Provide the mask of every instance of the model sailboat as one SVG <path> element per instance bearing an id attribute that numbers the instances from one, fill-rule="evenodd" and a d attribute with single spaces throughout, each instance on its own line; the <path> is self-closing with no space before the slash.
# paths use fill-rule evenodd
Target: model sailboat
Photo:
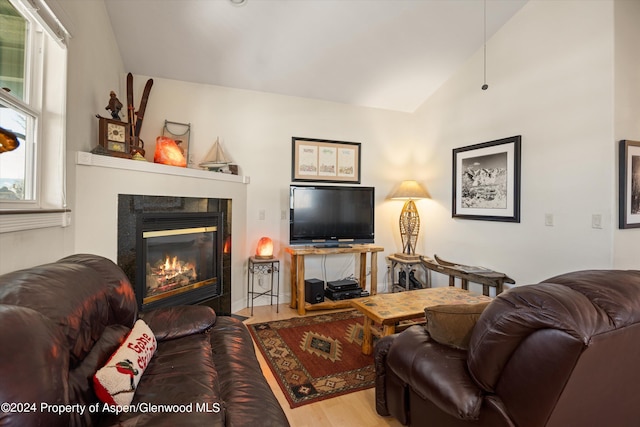
<path id="1" fill-rule="evenodd" d="M 218 171 L 225 166 L 231 162 L 226 158 L 218 137 L 216 140 L 213 146 L 205 158 L 203 162 L 199 163 L 201 167 L 208 169 L 212 171 Z"/>

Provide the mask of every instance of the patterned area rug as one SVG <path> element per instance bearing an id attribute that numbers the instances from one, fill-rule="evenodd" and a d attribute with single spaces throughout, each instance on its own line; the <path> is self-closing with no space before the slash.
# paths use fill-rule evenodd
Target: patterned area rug
<path id="1" fill-rule="evenodd" d="M 322 315 L 294 318 L 285 320 L 247 325 L 254 339 L 269 365 L 292 408 L 368 388 L 373 387 L 375 374 L 372 356 L 365 356 L 361 352 L 363 317 L 358 311 L 349 311 Z"/>

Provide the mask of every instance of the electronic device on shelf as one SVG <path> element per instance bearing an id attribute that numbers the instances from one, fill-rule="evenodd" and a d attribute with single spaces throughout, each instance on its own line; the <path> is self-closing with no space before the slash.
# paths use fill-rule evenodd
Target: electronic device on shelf
<path id="1" fill-rule="evenodd" d="M 334 301 L 338 301 L 343 300 L 363 297 L 365 296 L 369 296 L 369 292 L 360 288 L 356 289 L 352 289 L 339 291 L 334 291 L 329 288 L 325 289 L 325 297 L 326 297 Z"/>
<path id="2" fill-rule="evenodd" d="M 339 280 L 335 281 L 327 282 L 327 288 L 333 291 L 341 291 L 359 289 L 361 288 L 355 280 L 348 279 Z"/>
<path id="3" fill-rule="evenodd" d="M 305 300 L 307 303 L 314 304 L 319 303 L 324 301 L 324 281 L 317 279 L 314 278 L 310 279 L 305 279 Z"/>
<path id="4" fill-rule="evenodd" d="M 374 226 L 375 192 L 374 187 L 303 185 L 290 185 L 290 244 L 312 245 L 320 247 L 338 247 L 359 244 L 374 243 Z"/>

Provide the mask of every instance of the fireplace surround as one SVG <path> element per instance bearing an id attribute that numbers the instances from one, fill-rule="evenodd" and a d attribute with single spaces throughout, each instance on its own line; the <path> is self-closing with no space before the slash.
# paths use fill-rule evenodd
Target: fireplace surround
<path id="1" fill-rule="evenodd" d="M 227 199 L 133 195 L 119 194 L 118 199 L 118 265 L 124 270 L 134 287 L 139 310 L 144 311 L 160 307 L 188 304 L 204 304 L 212 307 L 220 314 L 230 314 L 231 310 L 231 253 L 230 249 L 231 235 L 231 200 Z"/>

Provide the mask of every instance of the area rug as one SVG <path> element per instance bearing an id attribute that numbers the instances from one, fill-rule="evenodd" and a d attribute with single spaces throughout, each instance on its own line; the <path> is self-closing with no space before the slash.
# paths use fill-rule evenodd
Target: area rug
<path id="1" fill-rule="evenodd" d="M 361 352 L 363 316 L 358 311 L 349 311 L 247 325 L 255 341 L 260 349 L 292 408 L 368 388 L 373 387 L 375 374 L 372 356 L 365 356 Z"/>

